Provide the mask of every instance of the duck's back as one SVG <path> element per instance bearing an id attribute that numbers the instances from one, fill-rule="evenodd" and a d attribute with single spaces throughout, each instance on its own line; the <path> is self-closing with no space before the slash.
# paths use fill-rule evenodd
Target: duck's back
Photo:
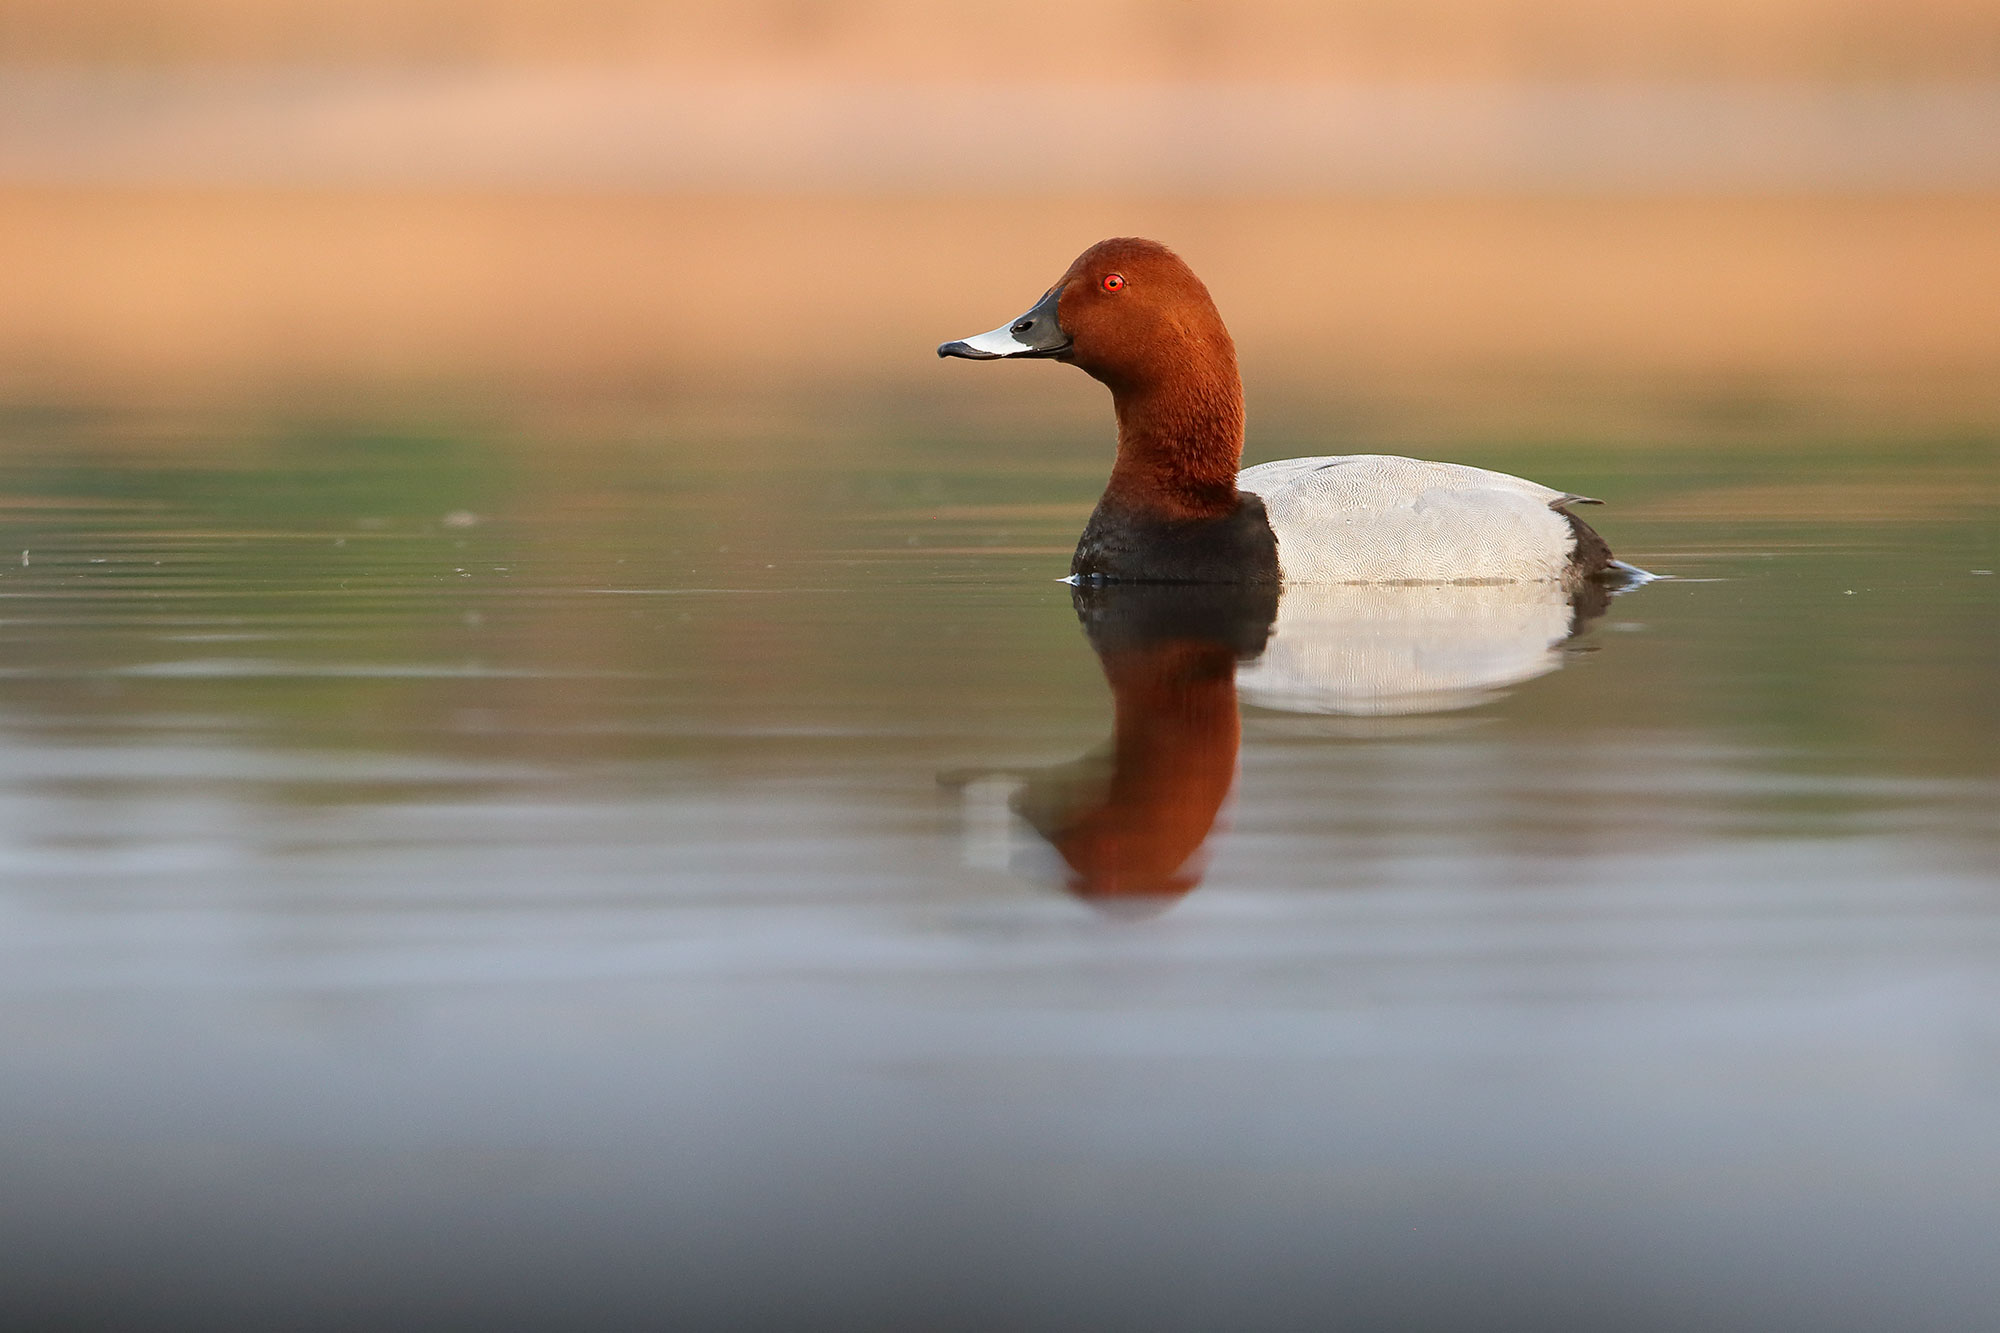
<path id="1" fill-rule="evenodd" d="M 1581 499 L 1517 477 L 1468 466 L 1379 454 L 1288 459 L 1254 466 L 1239 473 L 1238 488 L 1261 497 L 1277 540 L 1281 573 L 1287 583 L 1507 581 L 1563 581 L 1572 574 L 1581 528 L 1559 507 Z"/>

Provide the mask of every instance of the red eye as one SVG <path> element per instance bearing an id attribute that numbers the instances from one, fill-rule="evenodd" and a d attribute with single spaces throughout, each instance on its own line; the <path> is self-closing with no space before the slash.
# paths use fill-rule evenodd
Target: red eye
<path id="1" fill-rule="evenodd" d="M 1125 278 L 1117 273 L 1106 274 L 1102 281 L 1102 288 L 1108 292 L 1114 292 L 1123 288 L 1126 284 Z"/>

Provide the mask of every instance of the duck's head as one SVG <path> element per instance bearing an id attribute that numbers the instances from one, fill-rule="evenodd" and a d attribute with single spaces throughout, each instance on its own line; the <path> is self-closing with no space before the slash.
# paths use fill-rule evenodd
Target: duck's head
<path id="1" fill-rule="evenodd" d="M 973 359 L 1048 358 L 1072 363 L 1111 386 L 1137 385 L 1203 365 L 1234 375 L 1234 346 L 1204 284 L 1178 256 L 1159 242 L 1138 238 L 1112 238 L 1095 244 L 1081 254 L 1052 288 L 1024 315 L 985 334 L 939 345 L 938 356 Z"/>

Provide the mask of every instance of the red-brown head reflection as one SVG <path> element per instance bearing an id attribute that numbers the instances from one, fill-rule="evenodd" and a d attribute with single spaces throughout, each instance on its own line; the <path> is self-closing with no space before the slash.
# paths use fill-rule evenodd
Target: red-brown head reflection
<path id="1" fill-rule="evenodd" d="M 1060 855 L 1068 870 L 1066 887 L 1081 898 L 1106 907 L 1163 909 L 1198 885 L 1205 867 L 1205 845 L 1235 779 L 1240 727 L 1234 678 L 1238 660 L 1261 650 L 1277 605 L 1277 588 L 1170 585 L 1115 585 L 1077 588 L 1073 600 L 1114 695 L 1114 731 L 1109 745 L 1075 763 L 1036 774 L 1016 793 L 1011 805 Z"/>

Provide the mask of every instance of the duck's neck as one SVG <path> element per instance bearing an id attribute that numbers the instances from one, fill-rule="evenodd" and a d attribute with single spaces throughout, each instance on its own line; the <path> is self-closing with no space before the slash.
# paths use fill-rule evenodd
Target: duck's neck
<path id="1" fill-rule="evenodd" d="M 1130 513 L 1164 521 L 1226 517 L 1237 507 L 1236 475 L 1241 461 L 1244 424 L 1243 396 L 1232 347 L 1205 347 L 1157 374 L 1111 384 L 1118 426 L 1117 455 L 1103 503 Z"/>

